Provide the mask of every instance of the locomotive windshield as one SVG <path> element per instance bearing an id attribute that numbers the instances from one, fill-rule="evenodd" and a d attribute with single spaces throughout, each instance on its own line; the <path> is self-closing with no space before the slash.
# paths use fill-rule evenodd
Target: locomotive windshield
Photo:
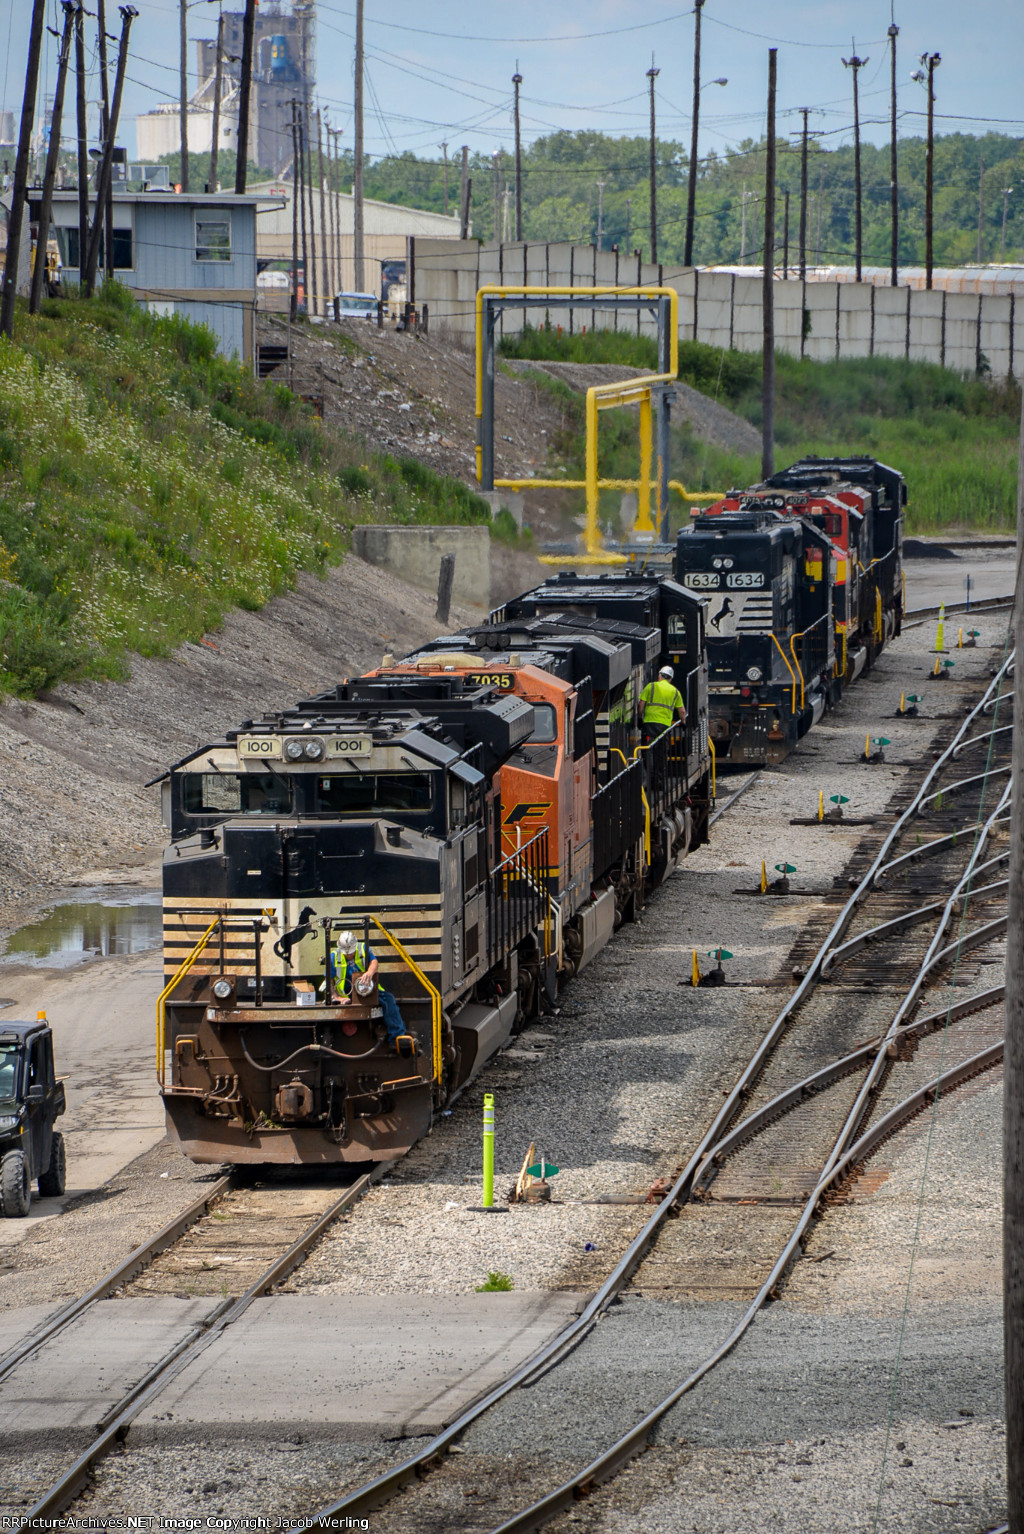
<path id="1" fill-rule="evenodd" d="M 551 743 L 557 739 L 556 711 L 552 704 L 533 704 L 534 726 L 529 738 L 529 743 Z"/>
<path id="2" fill-rule="evenodd" d="M 272 771 L 240 774 L 219 772 L 186 774 L 183 778 L 182 805 L 186 814 L 217 814 L 278 815 L 290 813 L 292 802 L 292 786 L 290 780 Z"/>
<path id="3" fill-rule="evenodd" d="M 0 1044 L 0 1099 L 9 1099 L 17 1096 L 19 1062 L 21 1057 L 19 1045 Z"/>
<path id="4" fill-rule="evenodd" d="M 315 812 L 341 817 L 372 816 L 387 813 L 425 813 L 431 810 L 433 803 L 433 777 L 430 773 L 409 772 L 405 773 L 349 773 L 316 778 Z"/>

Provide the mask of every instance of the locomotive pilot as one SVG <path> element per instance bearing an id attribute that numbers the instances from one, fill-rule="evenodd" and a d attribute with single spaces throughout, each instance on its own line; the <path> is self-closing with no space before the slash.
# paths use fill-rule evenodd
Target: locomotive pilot
<path id="1" fill-rule="evenodd" d="M 660 669 L 657 680 L 646 685 L 640 695 L 642 743 L 647 745 L 671 726 L 674 714 L 680 722 L 685 722 L 686 710 L 682 696 L 674 684 L 674 672 L 671 666 L 666 665 Z"/>
<path id="2" fill-rule="evenodd" d="M 346 929 L 341 932 L 332 955 L 331 1001 L 337 1005 L 346 1006 L 351 1004 L 353 989 L 368 996 L 378 975 L 379 963 L 369 944 L 357 941 L 354 932 Z M 394 1044 L 399 1037 L 406 1034 L 406 1029 L 395 997 L 378 983 L 378 993 L 389 1043 Z M 362 976 L 370 984 L 358 985 Z"/>

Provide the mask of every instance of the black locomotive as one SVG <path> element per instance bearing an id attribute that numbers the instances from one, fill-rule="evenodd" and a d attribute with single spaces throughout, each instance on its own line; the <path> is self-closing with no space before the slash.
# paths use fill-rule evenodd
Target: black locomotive
<path id="1" fill-rule="evenodd" d="M 900 630 L 903 609 L 902 534 L 906 487 L 900 473 L 868 457 L 825 459 L 803 460 L 747 491 L 734 491 L 699 515 L 678 535 L 674 568 L 679 583 L 708 600 L 707 621 L 711 735 L 719 763 L 750 764 L 780 761 Z"/>
<path id="2" fill-rule="evenodd" d="M 398 1157 L 428 1130 L 432 1118 L 524 1021 L 554 1004 L 559 985 L 582 968 L 688 850 L 706 838 L 711 796 L 703 601 L 672 580 L 630 572 L 583 578 L 560 575 L 492 615 L 492 620 L 274 715 L 248 722 L 174 766 L 164 783 L 172 838 L 164 860 L 165 989 L 158 1007 L 158 1071 L 170 1128 L 190 1156 L 199 1161 L 298 1162 L 376 1161 Z M 689 717 L 641 747 L 633 725 L 640 691 L 664 663 L 673 664 Z M 345 991 L 339 966 L 342 946 L 353 953 L 354 983 Z"/>

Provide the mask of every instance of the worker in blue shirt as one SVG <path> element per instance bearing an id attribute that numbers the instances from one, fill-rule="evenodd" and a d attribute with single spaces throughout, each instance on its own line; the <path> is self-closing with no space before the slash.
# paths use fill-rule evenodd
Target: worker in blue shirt
<path id="1" fill-rule="evenodd" d="M 346 929 L 340 933 L 336 947 L 332 952 L 332 1000 L 341 1007 L 351 1004 L 353 989 L 360 976 L 364 976 L 370 984 L 365 988 L 368 995 L 378 977 L 379 963 L 369 944 L 357 941 L 354 932 Z M 381 986 L 378 980 L 378 993 L 389 1042 L 394 1044 L 398 1038 L 407 1032 L 395 997 Z"/>

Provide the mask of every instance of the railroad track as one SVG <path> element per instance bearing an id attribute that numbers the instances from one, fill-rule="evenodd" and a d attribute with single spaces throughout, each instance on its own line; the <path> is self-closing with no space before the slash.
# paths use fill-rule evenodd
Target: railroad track
<path id="1" fill-rule="evenodd" d="M 55 1377 L 60 1377 L 63 1334 L 74 1324 L 88 1324 L 101 1305 L 145 1295 L 169 1295 L 214 1301 L 198 1321 L 184 1324 L 159 1358 L 138 1377 L 127 1381 L 102 1412 L 91 1441 L 24 1515 L 23 1528 L 39 1527 L 36 1520 L 57 1518 L 86 1486 L 94 1468 L 128 1433 L 132 1423 L 214 1339 L 242 1318 L 255 1299 L 269 1293 L 300 1265 L 326 1231 L 363 1195 L 384 1169 L 374 1169 L 357 1177 L 340 1193 L 307 1176 L 300 1188 L 243 1187 L 235 1174 L 219 1178 L 202 1196 L 83 1295 L 60 1310 L 0 1359 L 0 1411 L 8 1423 L 18 1422 L 19 1370 L 37 1360 L 45 1369 L 47 1350 L 53 1350 Z"/>
<path id="2" fill-rule="evenodd" d="M 445 1456 L 480 1418 L 517 1390 L 535 1384 L 573 1353 L 628 1284 L 642 1289 L 649 1255 L 666 1241 L 670 1218 L 683 1210 L 702 1219 L 718 1203 L 770 1216 L 769 1251 L 744 1282 L 752 1297 L 742 1320 L 711 1355 L 595 1459 L 523 1507 L 524 1485 L 512 1487 L 513 1513 L 494 1525 L 494 1497 L 459 1527 L 512 1533 L 541 1527 L 562 1509 L 612 1475 L 642 1449 L 664 1414 L 734 1348 L 767 1299 L 777 1293 L 823 1203 L 874 1151 L 932 1100 L 1000 1062 L 1001 1037 L 907 1091 L 884 1115 L 875 1112 L 892 1072 L 930 1033 L 977 1015 L 1000 1000 L 996 987 L 915 1020 L 926 985 L 954 965 L 963 980 L 962 957 L 998 935 L 1006 919 L 991 913 L 1004 881 L 1008 775 L 992 770 L 1004 766 L 1010 657 L 879 842 L 875 832 L 855 858 L 854 891 L 842 902 L 814 951 L 796 954 L 799 983 L 738 1076 L 716 1117 L 663 1199 L 595 1296 L 573 1323 L 414 1454 L 371 1481 L 348 1492 L 297 1527 L 330 1528 L 339 1518 L 362 1516 L 408 1487 L 411 1495 L 393 1508 L 394 1527 L 442 1528 L 451 1517 L 435 1497 L 411 1489 L 431 1470 L 425 1489 L 443 1478 Z M 879 997 L 879 945 L 889 948 L 885 979 L 903 995 L 895 1014 L 863 1038 L 866 999 Z M 766 1168 L 778 1178 L 779 1135 L 789 1138 L 781 1188 L 765 1182 Z M 964 753 L 984 750 L 983 772 L 963 773 Z M 530 1465 L 531 1447 L 523 1445 L 509 1454 L 518 1466 Z M 543 1420 L 531 1416 L 531 1446 L 543 1440 Z M 932 888 L 921 892 L 922 868 Z"/>

